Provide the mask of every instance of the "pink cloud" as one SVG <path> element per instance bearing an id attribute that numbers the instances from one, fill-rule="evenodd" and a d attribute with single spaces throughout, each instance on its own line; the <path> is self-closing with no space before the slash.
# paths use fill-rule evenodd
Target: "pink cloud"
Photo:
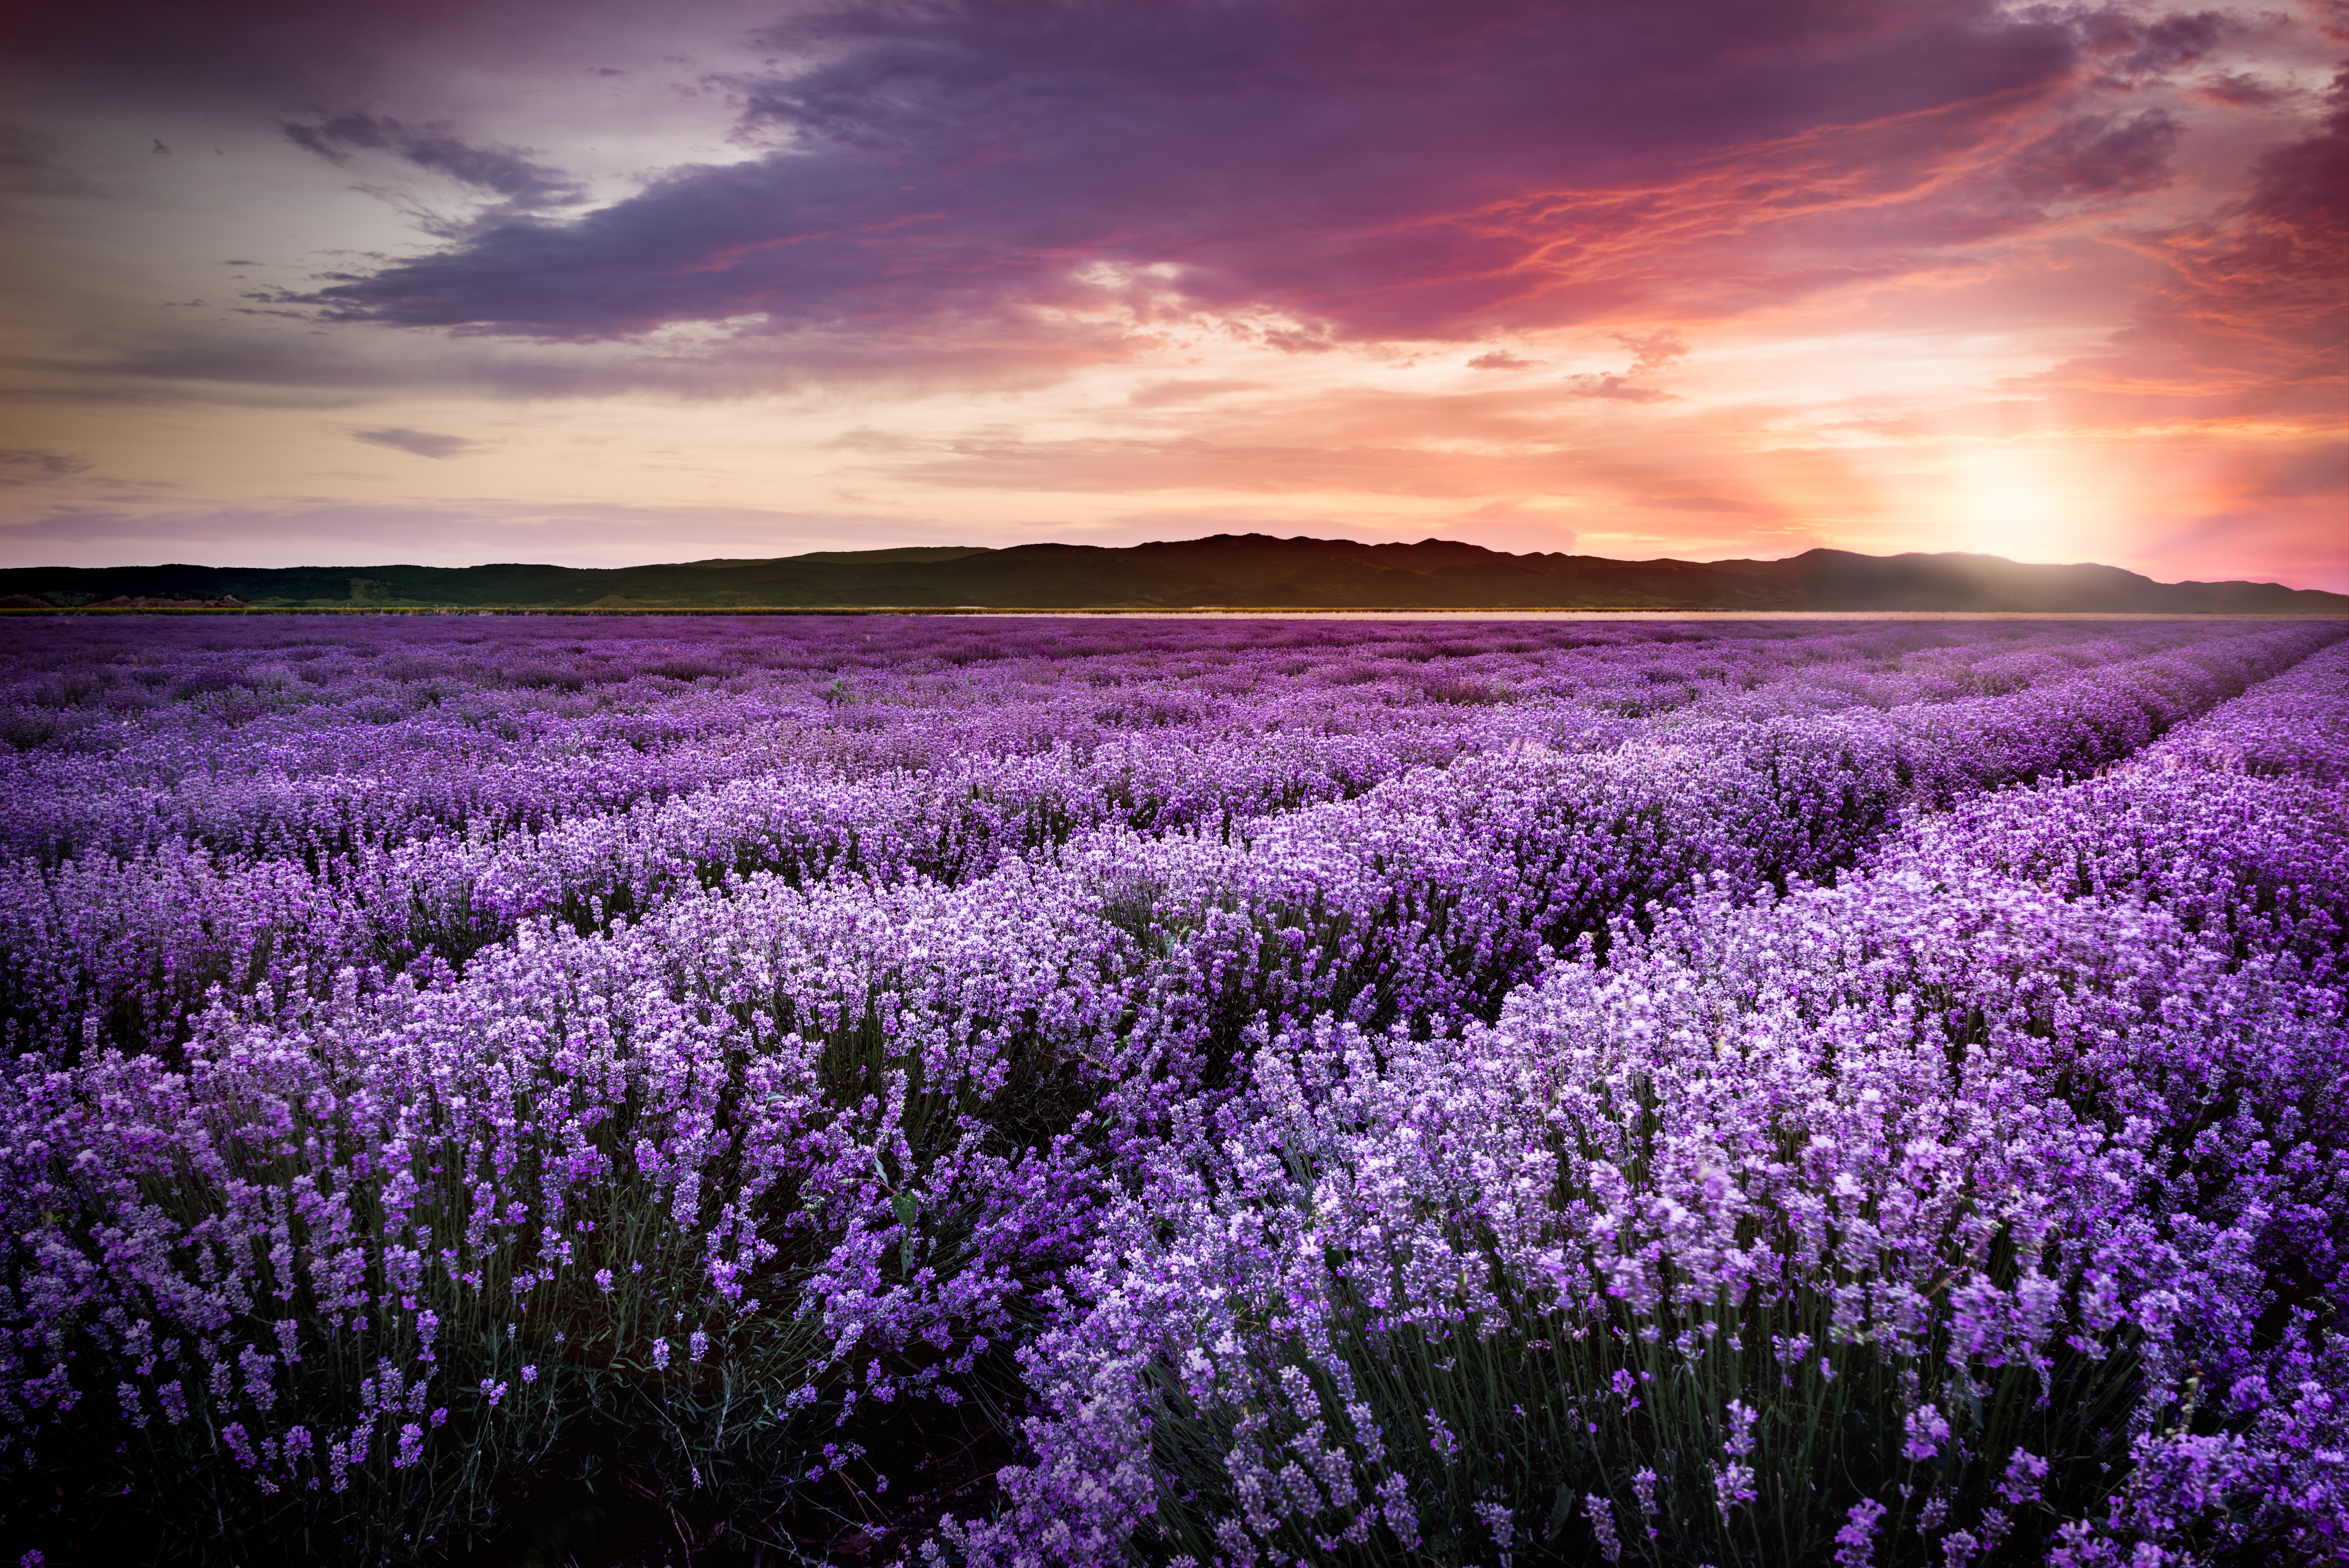
<path id="1" fill-rule="evenodd" d="M 2292 424 L 2340 436 L 2340 412 L 2349 393 L 2349 299 L 2340 282 L 2349 274 L 2349 68 L 2335 77 L 2324 119 L 2309 136 L 2271 148 L 2257 159 L 2245 198 L 2201 220 L 2141 234 L 2137 242 L 2162 271 L 2127 326 L 2104 349 L 2015 385 L 2050 392 L 2077 415 L 2111 421 Z"/>
<path id="2" fill-rule="evenodd" d="M 429 228 L 421 254 L 345 256 L 332 278 L 266 273 L 221 323 L 119 310 L 61 332 L 15 367 L 91 424 L 166 400 L 313 411 L 423 392 L 521 407 L 543 398 L 750 399 L 852 386 L 874 431 L 809 459 L 929 496 L 1110 495 L 1108 516 L 1176 491 L 1204 517 L 1313 495 L 1395 497 L 1392 512 L 1547 540 L 1574 515 L 1587 538 L 1692 552 L 1815 535 L 1857 547 L 1895 539 L 1924 490 L 2003 443 L 2067 446 L 2045 483 L 2158 471 L 2129 564 L 2209 576 L 2337 550 L 2349 186 L 2349 78 L 2328 98 L 2287 85 L 2328 46 L 2307 24 L 2148 6 L 1662 0 L 1635 8 L 1526 0 L 812 0 L 776 26 L 769 0 L 710 0 L 678 13 L 636 0 L 424 1 L 398 9 L 131 1 L 27 16 L 25 59 L 106 110 L 143 156 L 150 106 L 226 108 L 328 187 L 383 171 L 455 181 L 479 210 Z M 523 112 L 485 130 L 441 95 L 530 80 L 553 125 L 613 98 L 619 66 L 732 116 L 733 157 L 595 174 Z M 31 133 L 0 142 L 0 172 L 40 201 L 88 198 L 67 148 Z M 456 454 L 460 414 L 419 406 L 336 427 L 400 452 Z M 1848 391 L 1839 344 L 1908 335 L 1917 362 Z M 1006 411 L 1077 371 L 1116 366 L 1094 406 Z M 1983 369 L 1946 369 L 1912 346 L 1939 333 L 2006 341 Z M 683 26 L 760 47 L 688 70 L 668 35 Z M 196 139 L 164 123 L 176 154 L 141 168 L 182 178 Z M 243 538 L 191 502 L 190 538 Z M 56 449 L 121 449 L 61 423 Z M 306 511 L 262 508 L 266 526 L 316 527 Z"/>
<path id="3" fill-rule="evenodd" d="M 1742 299 L 1785 295 L 1911 264 L 1912 236 L 1837 237 L 1838 260 L 1714 268 L 1700 252 L 1753 229 L 1940 196 L 1942 184 L 2017 135 L 2016 119 L 2069 82 L 2078 44 L 2064 27 L 1955 0 L 1891 9 L 1855 1 L 1791 9 L 1708 0 L 1669 0 L 1641 26 L 1522 0 L 1468 0 L 1441 8 L 1392 0 L 1071 7 L 968 4 L 840 6 L 775 30 L 773 44 L 818 57 L 796 73 L 745 81 L 742 134 L 778 144 L 752 162 L 672 170 L 630 199 L 565 222 L 517 212 L 447 248 L 318 290 L 314 302 L 330 316 L 562 339 L 631 336 L 673 322 L 760 318 L 771 333 L 853 324 L 870 331 L 966 329 L 1040 311 L 1122 311 L 1139 325 L 1183 313 L 1281 312 L 1266 340 L 1300 349 L 1351 339 L 1464 338 L 1497 324 L 1556 324 L 1621 313 L 1713 274 Z M 2158 137 L 2140 129 L 2138 153 L 2099 152 L 2101 130 L 2049 156 L 2136 171 Z"/>
<path id="4" fill-rule="evenodd" d="M 1624 377 L 1612 375 L 1579 374 L 1567 378 L 1572 396 L 1640 404 L 1647 404 L 1679 400 L 1674 395 L 1656 388 L 1633 384 Z"/>

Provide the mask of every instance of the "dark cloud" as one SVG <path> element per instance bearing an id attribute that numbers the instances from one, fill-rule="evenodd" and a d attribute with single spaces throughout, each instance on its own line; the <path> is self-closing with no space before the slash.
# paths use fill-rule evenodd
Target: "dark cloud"
<path id="1" fill-rule="evenodd" d="M 561 223 L 522 212 L 472 229 L 460 244 L 320 290 L 316 302 L 339 317 L 562 339 L 629 337 L 677 322 L 726 320 L 778 335 L 828 325 L 980 335 L 1036 314 L 1115 316 L 1147 325 L 1201 314 L 1245 321 L 1260 343 L 1300 352 L 1361 339 L 1443 339 L 1623 314 L 1682 284 L 1766 300 L 1908 264 L 1844 245 L 1836 267 L 1710 268 L 1699 253 L 1769 224 L 1926 198 L 2071 77 L 2074 35 L 2055 20 L 2015 20 L 1984 0 L 1826 0 L 1790 8 L 1724 0 L 1661 0 L 1637 12 L 1517 0 L 1177 0 L 1141 6 L 1118 0 L 896 0 L 840 6 L 792 21 L 765 41 L 802 64 L 789 74 L 740 82 L 743 140 L 769 150 L 742 164 L 678 168 L 616 205 Z"/>
<path id="2" fill-rule="evenodd" d="M 1504 350 L 1493 350 L 1471 358 L 1465 362 L 1467 368 L 1478 370 L 1512 370 L 1534 367 L 1538 362 L 1524 358 Z"/>
<path id="3" fill-rule="evenodd" d="M 2107 348 L 2014 385 L 2055 391 L 2085 415 L 2106 419 L 2189 419 L 2216 424 L 2238 419 L 2294 423 L 2337 437 L 2349 349 L 2349 67 L 2334 77 L 2323 115 L 2310 134 L 2266 150 L 2254 160 L 2251 191 L 2242 201 L 2199 222 L 2138 236 L 2141 249 L 2166 263 L 2165 274 Z"/>
<path id="4" fill-rule="evenodd" d="M 2127 86 L 2167 76 L 2204 58 L 2243 27 L 2242 22 L 2215 11 L 2175 12 L 2148 18 L 2116 7 L 2079 15 L 2075 21 L 2087 53 L 2098 62 L 2105 83 Z"/>
<path id="5" fill-rule="evenodd" d="M 2122 197 L 2161 188 L 2169 182 L 2168 160 L 2181 136 L 2181 126 L 2164 109 L 2149 109 L 2124 119 L 2114 115 L 2087 115 L 2070 119 L 2019 152 L 2013 166 L 2014 183 L 2028 194 L 2044 200 Z"/>
<path id="6" fill-rule="evenodd" d="M 297 145 L 337 163 L 348 162 L 353 150 L 383 150 L 417 167 L 502 198 L 502 210 L 511 212 L 529 212 L 580 204 L 586 195 L 579 182 L 565 172 L 532 160 L 524 149 L 477 146 L 460 139 L 446 123 L 410 126 L 397 119 L 350 112 L 312 124 L 281 121 L 280 129 Z"/>
<path id="7" fill-rule="evenodd" d="M 48 482 L 69 479 L 88 471 L 92 465 L 89 459 L 75 455 L 39 449 L 0 449 L 0 484 L 11 485 Z"/>
<path id="8" fill-rule="evenodd" d="M 2292 89 L 2271 83 L 2246 72 L 2215 73 L 2196 81 L 2191 89 L 2192 96 L 2205 102 L 2229 108 L 2261 108 L 2288 101 L 2293 95 Z"/>
<path id="9" fill-rule="evenodd" d="M 353 438 L 369 444 L 396 449 L 429 459 L 441 459 L 462 455 L 478 448 L 480 443 L 466 438 L 396 428 L 353 432 Z"/>
<path id="10" fill-rule="evenodd" d="M 2335 75 L 2328 97 L 2328 109 L 2315 135 L 2263 152 L 2255 166 L 2255 188 L 2245 208 L 2255 220 L 2282 226 L 2309 242 L 2339 242 L 2344 227 L 2349 227 L 2349 67 Z"/>

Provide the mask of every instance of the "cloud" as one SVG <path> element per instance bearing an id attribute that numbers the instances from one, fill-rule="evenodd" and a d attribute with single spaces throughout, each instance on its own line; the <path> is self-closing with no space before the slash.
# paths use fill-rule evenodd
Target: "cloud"
<path id="1" fill-rule="evenodd" d="M 583 186 L 568 173 L 532 160 L 524 149 L 474 145 L 456 136 L 450 127 L 440 122 L 414 127 L 394 119 L 349 112 L 311 124 L 283 120 L 278 128 L 296 145 L 338 164 L 349 162 L 353 150 L 384 151 L 417 167 L 501 198 L 499 212 L 524 213 L 578 205 L 587 199 Z"/>
<path id="2" fill-rule="evenodd" d="M 1482 405 L 1484 398 L 1336 397 L 1249 410 L 1247 416 L 1160 435 L 1037 438 L 1012 426 L 961 438 L 922 438 L 880 430 L 860 431 L 829 444 L 855 466 L 834 472 L 835 481 L 1050 494 L 1347 495 L 1461 500 L 1659 490 L 1672 483 L 1649 459 L 1610 438 L 1605 424 L 1546 388 L 1542 404 L 1526 403 L 1525 415 L 1547 407 L 1547 418 L 1512 418 Z M 1674 453 L 1662 466 L 1682 481 L 1727 488 L 1740 481 L 1708 453 Z M 1588 441 L 1573 441 L 1568 426 L 1587 424 Z"/>
<path id="3" fill-rule="evenodd" d="M 1777 518 L 1785 514 L 1785 508 L 1771 503 L 1707 495 L 1641 496 L 1633 502 L 1641 509 Z"/>
<path id="4" fill-rule="evenodd" d="M 2027 194 L 2045 200 L 2121 197 L 2159 189 L 2169 183 L 2168 160 L 2181 136 L 2181 124 L 2165 109 L 2153 108 L 2125 119 L 2111 115 L 2087 115 L 2070 119 L 2017 153 L 2013 165 L 2013 182 Z"/>
<path id="5" fill-rule="evenodd" d="M 1611 338 L 1634 351 L 1635 359 L 1628 374 L 1637 374 L 1671 366 L 1686 357 L 1691 349 L 1680 334 L 1671 329 L 1663 329 L 1644 335 L 1618 332 L 1609 335 Z"/>
<path id="6" fill-rule="evenodd" d="M 0 484 L 11 485 L 50 482 L 69 479 L 88 471 L 93 466 L 89 459 L 76 455 L 38 449 L 0 449 Z"/>
<path id="7" fill-rule="evenodd" d="M 1154 407 L 1200 402 L 1208 398 L 1261 387 L 1262 382 L 1242 379 L 1178 378 L 1151 383 L 1137 389 L 1127 400 L 1132 407 Z"/>
<path id="8" fill-rule="evenodd" d="M 1926 222 L 2071 80 L 2079 46 L 2059 21 L 2006 15 L 1983 0 L 1926 0 L 1892 10 L 1858 0 L 1784 8 L 1718 0 L 1661 0 L 1642 26 L 1532 0 L 1288 0 L 1280 4 L 1052 5 L 941 0 L 912 7 L 874 2 L 815 10 L 766 35 L 792 69 L 740 82 L 743 141 L 770 150 L 746 162 L 675 168 L 628 198 L 564 222 L 518 209 L 474 224 L 454 244 L 317 290 L 314 302 L 336 318 L 573 341 L 636 336 L 678 322 L 719 322 L 781 339 L 827 327 L 985 337 L 1019 325 L 1083 318 L 1148 333 L 1205 324 L 1303 352 L 1352 342 L 1473 339 L 1498 329 L 1622 318 L 1682 296 L 1726 310 L 1917 267 L 1920 242 L 1892 217 L 1914 204 Z M 359 115 L 298 128 L 331 155 L 393 132 Z M 1754 232 L 1785 231 L 1780 265 Z"/>
<path id="9" fill-rule="evenodd" d="M 1645 405 L 1680 400 L 1677 396 L 1653 387 L 1633 385 L 1621 375 L 1578 374 L 1566 378 L 1571 396 Z"/>
<path id="10" fill-rule="evenodd" d="M 2285 226 L 2314 238 L 2321 235 L 2337 241 L 2349 223 L 2349 67 L 2344 67 L 2333 79 L 2322 127 L 2312 136 L 2266 150 L 2255 163 L 2255 187 L 2244 209 L 2255 221 Z"/>
<path id="11" fill-rule="evenodd" d="M 2103 83 L 2132 87 L 2164 77 L 2203 59 L 2245 26 L 2240 20 L 2214 11 L 2173 12 L 2146 19 L 2115 5 L 2081 13 L 2076 20 L 2085 54 L 2096 62 Z"/>
<path id="12" fill-rule="evenodd" d="M 1505 350 L 1493 350 L 1471 358 L 1465 362 L 1467 368 L 1477 370 L 1513 370 L 1533 367 L 1540 362 L 1520 357 Z"/>
<path id="13" fill-rule="evenodd" d="M 1288 493 L 1342 492 L 1466 497 L 1501 488 L 1524 489 L 1524 484 L 1494 485 L 1486 476 L 1495 469 L 1514 474 L 1523 459 L 1489 459 L 1397 446 L 1353 444 L 1322 436 L 1248 439 L 1236 432 L 1234 438 L 1188 436 L 1158 441 L 1107 438 L 1028 441 L 1013 437 L 958 440 L 904 452 L 876 470 L 896 480 L 955 488 L 1069 492 L 1133 493 L 1181 490 Z"/>
<path id="14" fill-rule="evenodd" d="M 399 450 L 428 459 L 442 459 L 462 455 L 478 448 L 480 443 L 470 438 L 397 428 L 353 432 L 353 438 L 366 443 Z"/>
<path id="15" fill-rule="evenodd" d="M 2254 159 L 2250 192 L 2230 207 L 2192 222 L 2136 236 L 2138 247 L 2163 267 L 2127 325 L 2101 350 L 2008 385 L 2056 398 L 2072 418 L 2112 423 L 2198 423 L 2216 428 L 2244 421 L 2269 428 L 2297 426 L 2339 447 L 2341 409 L 2349 394 L 2349 304 L 2339 281 L 2349 274 L 2349 67 L 2334 77 L 2323 115 L 2308 135 L 2270 148 Z"/>
<path id="16" fill-rule="evenodd" d="M 2271 83 L 2249 72 L 2218 72 L 2196 81 L 2189 90 L 2191 96 L 2206 103 L 2234 108 L 2261 108 L 2290 101 L 2296 95 L 2292 88 Z"/>
<path id="17" fill-rule="evenodd" d="M 770 339 L 721 332 L 628 344 L 500 341 L 481 335 L 401 333 L 364 326 L 310 331 L 273 319 L 285 314 L 266 307 L 238 312 L 234 324 L 139 325 L 90 334 L 69 353 L 0 355 L 0 364 L 45 400 L 132 404 L 191 400 L 274 407 L 349 407 L 418 391 L 460 389 L 467 396 L 523 400 L 646 394 L 688 402 L 781 395 L 848 385 L 906 397 L 986 389 L 998 393 L 1049 385 L 1081 367 L 1119 361 L 1146 346 L 1124 332 L 1092 324 L 1041 321 L 1003 325 L 983 335 L 909 331 L 869 335 L 846 327 L 800 334 L 782 355 Z"/>
<path id="18" fill-rule="evenodd" d="M 1630 378 L 1656 369 L 1670 367 L 1688 356 L 1689 346 L 1678 332 L 1668 328 L 1643 335 L 1618 332 L 1608 335 L 1634 352 L 1633 363 L 1621 375 L 1578 374 L 1565 377 L 1569 397 L 1650 405 L 1681 400 L 1676 395 L 1652 387 L 1637 384 Z"/>

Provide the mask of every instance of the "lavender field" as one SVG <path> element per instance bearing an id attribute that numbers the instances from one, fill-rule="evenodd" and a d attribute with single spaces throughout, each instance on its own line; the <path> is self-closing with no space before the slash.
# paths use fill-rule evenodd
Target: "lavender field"
<path id="1" fill-rule="evenodd" d="M 2293 1564 L 2349 1551 L 2349 629 L 2335 624 L 1604 623 L 249 619 L 16 620 L 0 628 L 0 1542 L 29 1562 L 1098 1564 Z"/>

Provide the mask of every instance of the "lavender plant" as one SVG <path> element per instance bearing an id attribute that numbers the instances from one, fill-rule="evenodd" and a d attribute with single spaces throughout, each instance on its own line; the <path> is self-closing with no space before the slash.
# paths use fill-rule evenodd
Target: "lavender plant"
<path id="1" fill-rule="evenodd" d="M 170 624 L 21 655 L 19 704 L 73 721 L 18 731 L 29 811 L 0 902 L 16 1064 L 0 1098 L 0 1406 L 15 1523 L 57 1529 L 113 1492 L 188 1549 L 412 1561 L 492 1528 L 533 1479 L 626 1453 L 635 1481 L 778 1546 L 798 1501 L 858 1463 L 872 1411 L 902 1401 L 1008 1400 L 1034 1441 L 1001 1517 L 950 1527 L 934 1547 L 980 1560 L 1627 1554 L 1676 1563 L 2153 1550 L 2304 1548 L 2338 1492 L 2323 1461 L 2337 1284 L 2337 1127 L 2307 1110 L 2338 1078 L 2339 813 L 2322 738 L 2341 695 L 2333 627 L 1753 630 L 969 627 L 366 628 L 327 638 Z M 2246 826 L 2160 855 L 2174 825 L 2221 810 Z M 1957 809 L 1888 841 L 1902 812 Z"/>
<path id="2" fill-rule="evenodd" d="M 250 772 L 190 769 L 186 734 L 167 731 L 171 789 L 138 787 L 142 765 L 114 748 L 97 789 L 86 752 L 45 755 L 21 781 L 36 852 L 0 870 L 0 1025 L 52 1053 L 79 1050 L 85 1036 L 141 1050 L 181 1038 L 212 985 L 284 998 L 324 993 L 346 966 L 373 985 L 424 954 L 455 964 L 539 913 L 586 929 L 735 872 L 963 880 L 1097 827 L 1224 830 L 1268 812 L 1358 794 L 1381 779 L 1466 755 L 1609 752 L 1638 734 L 1687 730 L 1698 749 L 1720 745 L 1722 726 L 1697 698 L 1708 685 L 1747 729 L 1840 714 L 1817 743 L 1849 746 L 1832 730 L 1857 725 L 1905 787 L 1940 794 L 2098 764 L 2313 645 L 2313 628 L 2264 629 L 2182 650 L 2173 628 L 2015 654 L 2001 637 L 1904 662 L 1896 677 L 1822 679 L 1815 660 L 1778 655 L 1740 670 L 1701 645 L 1665 644 L 1666 659 L 1622 673 L 1619 648 L 1535 664 L 1464 728 L 1458 706 L 1390 700 L 1423 690 L 1424 677 L 1330 713 L 1289 699 L 1316 667 L 1307 661 L 1288 693 L 1154 741 L 1084 742 L 1081 715 L 979 704 L 978 735 L 936 737 L 876 776 L 835 778 L 840 759 L 808 756 L 841 739 L 842 707 L 825 697 L 821 727 L 779 717 L 771 687 L 734 712 L 686 727 L 673 707 L 706 708 L 721 694 L 708 675 L 650 724 L 630 708 L 585 724 L 486 703 L 493 696 L 547 700 L 542 685 L 480 690 L 466 725 L 431 709 L 423 757 L 387 748 L 376 726 L 327 726 L 300 740 L 254 716 L 204 738 L 252 748 Z M 516 767 L 483 754 L 513 739 L 526 719 L 561 756 Z M 956 689 L 867 707 L 925 713 L 961 710 L 973 694 Z M 201 802 L 201 818 L 160 838 L 147 812 Z M 1381 718 L 1386 744 L 1365 748 L 1355 730 L 1365 713 Z M 1603 684 L 1568 678 L 1552 665 L 1586 660 Z M 114 820 L 106 831 L 64 826 L 97 810 Z M 1037 726 L 1050 720 L 1059 746 L 1037 755 Z M 1075 681 L 1037 682 L 1060 703 Z M 1919 633 L 1873 633 L 1879 650 Z M 792 723 L 802 738 L 795 752 L 777 749 Z M 694 738 L 671 748 L 659 737 L 682 728 Z M 1630 727 L 1612 709 L 1651 713 Z"/>
<path id="3" fill-rule="evenodd" d="M 2144 895 L 2182 886 L 2196 902 L 2234 856 L 2209 840 L 2186 848 L 2158 883 L 2077 874 L 2114 816 L 2113 782 L 2098 780 L 1920 827 L 1845 885 L 1748 904 L 1718 891 L 1595 964 L 1588 953 L 1512 999 L 1497 1024 L 1423 1040 L 1321 1021 L 1257 1052 L 1247 1090 L 1105 1222 L 1081 1293 L 1092 1305 L 1030 1348 L 1032 1461 L 1007 1474 L 1009 1511 L 948 1530 L 946 1545 L 978 1563 L 1554 1558 L 1693 1563 L 2311 1560 L 2344 1541 L 2342 1200 L 2349 1136 L 2336 1101 L 2349 1057 L 2341 993 L 2289 946 L 2324 947 L 2336 927 L 2302 923 L 2283 944 L 2220 940 Z M 2262 749 L 2262 719 L 2349 689 L 2349 661 L 2335 654 L 2185 733 L 2126 774 L 2158 820 L 2243 779 L 2179 760 Z M 2344 885 L 2337 808 L 2276 780 L 2277 835 L 2330 841 L 2323 885 Z M 2034 882 L 2002 848 L 2021 819 L 2078 852 Z"/>

